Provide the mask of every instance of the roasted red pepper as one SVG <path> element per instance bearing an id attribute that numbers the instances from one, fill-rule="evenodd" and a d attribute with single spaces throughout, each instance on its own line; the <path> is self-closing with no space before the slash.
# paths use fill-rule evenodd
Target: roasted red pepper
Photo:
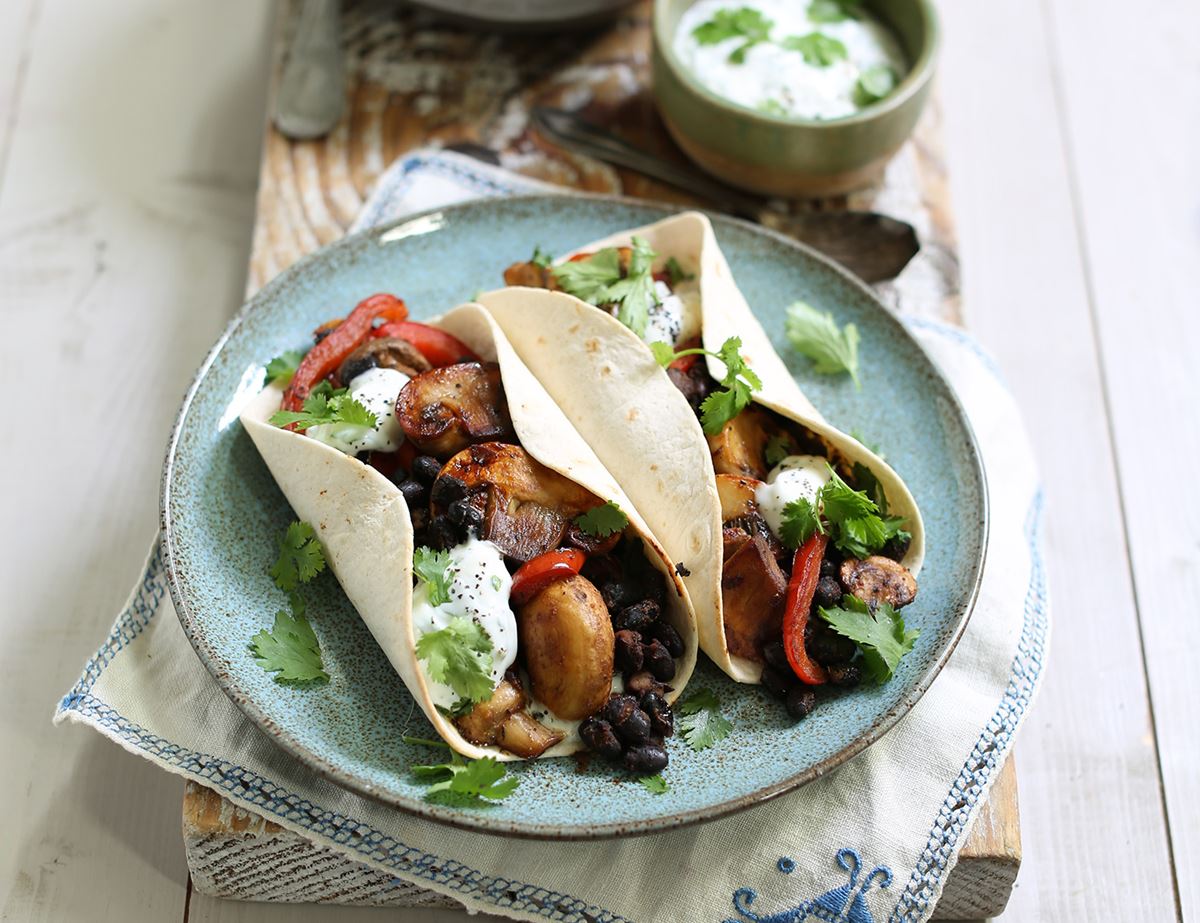
<path id="1" fill-rule="evenodd" d="M 576 549 L 560 549 L 542 554 L 525 563 L 514 574 L 510 597 L 513 604 L 522 605 L 531 600 L 537 593 L 551 582 L 573 576 L 578 574 L 586 560 L 586 553 Z"/>
<path id="2" fill-rule="evenodd" d="M 376 294 L 360 302 L 348 316 L 313 347 L 302 360 L 290 384 L 284 393 L 280 408 L 296 412 L 302 409 L 304 401 L 312 389 L 334 371 L 349 354 L 366 340 L 376 319 L 381 318 L 391 321 L 403 321 L 408 313 L 403 301 L 390 294 Z"/>
<path id="3" fill-rule="evenodd" d="M 455 337 L 443 330 L 426 324 L 408 321 L 386 323 L 375 329 L 373 335 L 377 337 L 392 337 L 404 340 L 411 344 L 436 368 L 463 362 L 479 361 L 479 357 L 468 347 Z"/>
<path id="4" fill-rule="evenodd" d="M 788 661 L 797 677 L 808 685 L 819 685 L 827 682 L 827 675 L 823 667 L 808 656 L 805 644 L 805 629 L 809 619 L 811 606 L 820 576 L 820 568 L 827 544 L 827 536 L 818 533 L 814 535 L 795 552 L 792 569 L 787 591 L 783 627 L 783 641 Z"/>

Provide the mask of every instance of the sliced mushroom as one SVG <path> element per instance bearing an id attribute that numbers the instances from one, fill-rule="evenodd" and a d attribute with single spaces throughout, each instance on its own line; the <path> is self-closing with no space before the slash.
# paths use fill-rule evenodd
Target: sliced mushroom
<path id="1" fill-rule="evenodd" d="M 761 650 L 764 644 L 780 637 L 787 583 L 787 578 L 779 566 L 768 541 L 762 535 L 754 535 L 744 542 L 725 560 L 722 572 L 723 614 L 727 646 L 731 654 L 755 661 L 762 661 Z"/>
<path id="2" fill-rule="evenodd" d="M 601 502 L 596 495 L 536 461 L 521 447 L 503 443 L 483 443 L 463 450 L 448 461 L 438 478 L 455 477 L 470 490 L 481 485 L 487 488 L 482 537 L 497 544 L 506 555 L 520 561 L 526 561 L 562 544 L 571 520 Z M 433 496 L 439 495 L 435 484 Z"/>
<path id="3" fill-rule="evenodd" d="M 511 714 L 525 707 L 526 703 L 525 693 L 515 674 L 511 673 L 509 677 L 501 681 L 489 700 L 476 704 L 470 712 L 454 721 L 460 732 L 468 741 L 480 745 L 487 745 L 495 742 L 500 727 Z"/>
<path id="4" fill-rule="evenodd" d="M 873 606 L 886 602 L 896 609 L 912 603 L 917 593 L 917 583 L 912 574 L 898 562 L 882 556 L 870 556 L 863 560 L 851 558 L 844 561 L 840 569 L 841 582 L 846 591 Z"/>
<path id="5" fill-rule="evenodd" d="M 721 506 L 721 517 L 723 522 L 756 514 L 758 510 L 755 490 L 763 482 L 753 478 L 736 476 L 728 474 L 717 474 L 716 479 L 717 490 Z"/>
<path id="6" fill-rule="evenodd" d="M 517 611 L 520 647 L 530 679 L 532 695 L 560 718 L 578 721 L 596 712 L 610 696 L 614 657 L 614 634 L 607 607 L 595 586 L 581 575 L 551 582 Z"/>
<path id="7" fill-rule="evenodd" d="M 764 480 L 769 472 L 765 459 L 765 448 L 770 437 L 778 432 L 779 428 L 768 411 L 760 407 L 752 405 L 727 422 L 720 432 L 707 438 L 716 473 Z"/>
<path id="8" fill-rule="evenodd" d="M 401 390 L 396 403 L 396 415 L 406 436 L 421 452 L 445 459 L 473 444 L 515 438 L 498 367 L 494 364 L 460 363 L 427 371 L 415 377 Z"/>
<path id="9" fill-rule="evenodd" d="M 556 290 L 560 287 L 550 269 L 533 262 L 519 262 L 511 265 L 503 272 L 504 283 L 508 286 L 518 286 Z"/>
<path id="10" fill-rule="evenodd" d="M 400 338 L 385 337 L 369 340 L 344 359 L 338 370 L 338 377 L 343 385 L 349 385 L 352 380 L 372 368 L 385 368 L 399 371 L 411 378 L 430 369 L 431 365 L 419 351 L 410 343 Z"/>
<path id="11" fill-rule="evenodd" d="M 551 747 L 563 740 L 565 736 L 562 732 L 551 730 L 522 710 L 509 716 L 500 727 L 495 741 L 501 748 L 524 758 L 530 759 L 538 757 Z"/>

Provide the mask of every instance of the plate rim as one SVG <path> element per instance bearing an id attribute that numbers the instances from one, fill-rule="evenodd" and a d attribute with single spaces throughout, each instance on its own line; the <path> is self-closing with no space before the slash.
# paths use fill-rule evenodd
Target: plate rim
<path id="1" fill-rule="evenodd" d="M 168 585 L 178 620 L 192 648 L 227 697 L 278 746 L 324 778 L 342 788 L 412 815 L 471 832 L 544 841 L 593 841 L 663 832 L 716 820 L 762 804 L 802 787 L 855 757 L 886 734 L 924 696 L 957 647 L 975 609 L 987 560 L 990 534 L 990 504 L 987 475 L 975 432 L 960 398 L 932 356 L 891 307 L 853 273 L 809 245 L 762 225 L 707 209 L 626 196 L 586 193 L 537 193 L 479 198 L 424 210 L 348 234 L 309 253 L 278 273 L 242 304 L 198 366 L 172 424 L 161 472 L 159 522 Z M 293 737 L 235 686 L 230 676 L 222 676 L 219 656 L 194 625 L 196 616 L 184 595 L 176 565 L 176 549 L 171 512 L 171 482 L 183 427 L 202 383 L 228 341 L 254 310 L 333 248 L 348 246 L 432 215 L 466 211 L 509 203 L 552 203 L 559 200 L 592 202 L 657 212 L 662 219 L 686 211 L 702 211 L 716 227 L 730 226 L 768 238 L 815 260 L 874 303 L 890 325 L 922 355 L 939 382 L 964 433 L 970 467 L 975 469 L 980 487 L 980 549 L 963 614 L 952 635 L 906 696 L 873 720 L 867 731 L 830 756 L 796 773 L 754 791 L 706 806 L 643 819 L 583 824 L 545 824 L 502 820 L 389 793 L 334 764 Z"/>

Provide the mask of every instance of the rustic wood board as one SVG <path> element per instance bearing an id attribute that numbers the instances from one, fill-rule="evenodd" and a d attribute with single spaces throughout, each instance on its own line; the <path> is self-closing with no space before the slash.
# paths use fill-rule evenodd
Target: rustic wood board
<path id="1" fill-rule="evenodd" d="M 570 188 L 705 205 L 677 189 L 555 147 L 527 128 L 530 106 L 543 103 L 575 110 L 665 157 L 680 158 L 658 121 L 649 92 L 649 2 L 639 3 L 609 29 L 580 35 L 525 37 L 463 32 L 444 27 L 420 13 L 396 12 L 392 4 L 347 3 L 342 33 L 347 50 L 348 112 L 334 132 L 321 142 L 290 142 L 269 126 L 264 141 L 248 287 L 251 293 L 305 254 L 340 237 L 352 223 L 379 175 L 398 155 L 418 145 L 469 142 L 490 147 L 509 169 Z M 370 869 L 240 809 L 210 790 L 188 783 L 184 798 L 184 837 L 193 886 L 198 893 L 245 900 L 438 907 L 457 907 L 454 901 Z M 910 222 L 921 236 L 922 252 L 899 279 L 876 287 L 884 300 L 905 310 L 955 322 L 961 321 L 956 243 L 941 146 L 940 113 L 935 100 L 912 139 L 889 166 L 881 185 L 849 196 L 770 205 L 760 219 L 771 226 L 790 211 L 870 208 Z M 1016 779 L 1011 759 L 1002 769 L 947 882 L 935 919 L 976 918 L 1000 914 L 1008 900 L 1021 862 Z M 284 4 L 277 46 L 277 65 L 287 47 L 293 4 Z"/>

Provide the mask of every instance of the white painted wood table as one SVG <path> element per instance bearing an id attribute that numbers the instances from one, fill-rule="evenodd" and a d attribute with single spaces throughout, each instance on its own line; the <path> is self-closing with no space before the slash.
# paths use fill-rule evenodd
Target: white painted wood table
<path id="1" fill-rule="evenodd" d="M 1200 5 L 1164 0 L 1134 18 L 1117 0 L 1015 0 L 993 5 L 946 0 L 942 89 L 953 194 L 960 231 L 968 325 L 998 357 L 1026 411 L 1050 497 L 1048 536 L 1056 618 L 1050 674 L 1019 745 L 1024 867 L 1004 920 L 1200 920 L 1200 675 L 1195 668 L 1200 591 L 1200 488 L 1192 468 L 1200 449 L 1200 303 L 1193 286 L 1200 255 Z M 0 490 L 10 524 L 3 538 L 0 667 L 0 789 L 7 797 L 0 836 L 0 921 L 364 921 L 396 917 L 396 911 L 229 903 L 190 896 L 178 828 L 181 783 L 81 729 L 53 730 L 48 715 L 104 632 L 140 562 L 156 517 L 158 468 L 170 422 L 194 366 L 242 298 L 259 154 L 272 10 L 267 2 L 139 0 L 1 0 L 0 13 L 0 379 L 12 407 L 0 456 Z M 462 921 L 459 914 L 416 909 L 400 914 L 414 923 Z"/>

